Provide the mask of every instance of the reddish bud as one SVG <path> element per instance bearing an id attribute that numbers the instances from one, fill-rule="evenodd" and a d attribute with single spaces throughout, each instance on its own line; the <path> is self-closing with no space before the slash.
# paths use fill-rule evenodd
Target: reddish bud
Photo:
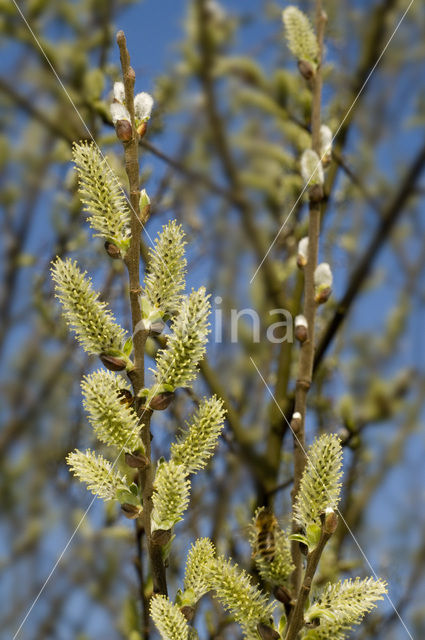
<path id="1" fill-rule="evenodd" d="M 105 354 L 100 354 L 100 358 L 102 362 L 106 368 L 112 371 L 121 371 L 126 369 L 126 362 L 122 359 L 118 357 L 112 356 Z"/>
<path id="2" fill-rule="evenodd" d="M 137 133 L 139 134 L 140 138 L 143 138 L 146 132 L 147 128 L 147 121 L 144 121 L 139 125 L 137 129 Z"/>
<path id="3" fill-rule="evenodd" d="M 300 326 L 295 328 L 295 336 L 297 340 L 301 343 L 304 343 L 307 339 L 308 335 L 307 328 L 303 326 Z"/>
<path id="4" fill-rule="evenodd" d="M 112 259 L 120 259 L 122 258 L 120 250 L 116 245 L 109 241 L 106 241 L 104 245 L 107 253 Z"/>
<path id="5" fill-rule="evenodd" d="M 317 304 L 321 304 L 326 303 L 329 298 L 331 295 L 332 291 L 331 287 L 325 287 L 323 288 L 319 288 L 315 296 L 315 301 Z"/>
<path id="6" fill-rule="evenodd" d="M 132 405 L 134 401 L 134 397 L 131 392 L 127 389 L 126 388 L 122 388 L 117 392 L 120 399 L 120 403 L 122 404 L 126 404 L 130 406 Z"/>
<path id="7" fill-rule="evenodd" d="M 128 451 L 125 455 L 125 460 L 126 464 L 132 468 L 143 469 L 147 468 L 149 465 L 149 459 L 144 455 L 133 453 L 128 453 Z"/>
<path id="8" fill-rule="evenodd" d="M 305 60 L 298 60 L 298 68 L 301 74 L 306 80 L 310 80 L 314 77 L 315 73 L 315 69 L 311 63 Z"/>
<path id="9" fill-rule="evenodd" d="M 308 192 L 309 198 L 310 203 L 316 204 L 320 203 L 323 199 L 324 195 L 323 186 L 320 184 L 315 184 L 310 187 Z"/>
<path id="10" fill-rule="evenodd" d="M 306 266 L 307 262 L 307 260 L 303 255 L 299 254 L 298 253 L 297 260 L 297 264 L 298 268 L 302 269 Z"/>
<path id="11" fill-rule="evenodd" d="M 274 588 L 273 594 L 276 599 L 284 604 L 289 604 L 294 601 L 290 592 L 287 587 L 283 586 L 278 586 Z"/>
<path id="12" fill-rule="evenodd" d="M 336 513 L 332 510 L 330 510 L 325 513 L 324 522 L 324 532 L 329 535 L 332 535 L 336 530 L 338 523 L 338 517 Z"/>
<path id="13" fill-rule="evenodd" d="M 156 410 L 166 410 L 174 398 L 175 395 L 174 392 L 163 392 L 158 394 L 150 401 L 149 405 L 151 409 Z"/>
<path id="14" fill-rule="evenodd" d="M 136 519 L 141 513 L 141 508 L 135 505 L 129 504 L 130 503 L 125 503 L 121 505 L 121 508 L 123 512 L 128 519 Z"/>
<path id="15" fill-rule="evenodd" d="M 171 530 L 168 530 L 158 529 L 153 532 L 152 533 L 151 539 L 153 544 L 159 546 L 163 546 L 167 544 L 170 540 L 171 538 Z"/>
<path id="16" fill-rule="evenodd" d="M 257 631 L 260 636 L 263 640 L 279 640 L 281 637 L 279 633 L 271 627 L 268 625 L 263 623 L 259 623 L 258 625 L 257 623 Z"/>
<path id="17" fill-rule="evenodd" d="M 132 138 L 132 128 L 131 123 L 127 120 L 118 120 L 115 124 L 115 128 L 117 137 L 120 141 L 125 142 L 129 142 Z"/>
<path id="18" fill-rule="evenodd" d="M 180 610 L 181 612 L 186 619 L 186 620 L 190 622 L 193 618 L 195 610 L 194 607 L 188 606 L 184 606 L 180 608 Z"/>

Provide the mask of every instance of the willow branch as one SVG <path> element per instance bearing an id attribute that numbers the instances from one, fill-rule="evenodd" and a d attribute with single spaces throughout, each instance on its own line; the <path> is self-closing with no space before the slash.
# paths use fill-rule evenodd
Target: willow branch
<path id="1" fill-rule="evenodd" d="M 327 530 L 325 523 L 323 523 L 319 542 L 317 546 L 307 557 L 306 567 L 303 581 L 298 593 L 296 604 L 292 613 L 285 639 L 286 640 L 296 640 L 301 629 L 304 623 L 304 612 L 307 599 L 310 593 L 313 579 L 321 556 L 326 545 L 333 532 Z"/>
<path id="2" fill-rule="evenodd" d="M 134 94 L 135 74 L 130 64 L 130 58 L 126 43 L 126 39 L 123 31 L 119 31 L 117 35 L 125 93 L 126 107 L 129 111 L 132 128 L 132 137 L 128 142 L 124 142 L 125 166 L 130 188 L 131 220 L 131 240 L 129 249 L 126 255 L 125 262 L 129 274 L 131 314 L 132 318 L 134 358 L 134 369 L 129 374 L 135 395 L 144 387 L 144 354 L 148 331 L 141 329 L 142 323 L 141 308 L 139 303 L 140 285 L 140 239 L 142 228 L 140 217 L 139 163 L 138 158 L 139 137 L 135 125 L 134 102 Z M 148 463 L 139 473 L 139 481 L 142 488 L 143 505 L 142 522 L 144 528 L 151 566 L 154 593 L 167 594 L 166 576 L 161 547 L 152 543 L 151 528 L 151 522 L 153 483 L 153 476 L 151 460 L 151 442 L 150 425 L 151 411 L 144 409 L 142 404 L 138 404 L 137 411 L 142 423 L 141 437 Z"/>
<path id="3" fill-rule="evenodd" d="M 305 420 L 308 391 L 311 385 L 313 370 L 316 309 L 315 295 L 314 274 L 317 265 L 318 257 L 320 226 L 321 202 L 317 195 L 316 185 L 309 191 L 309 221 L 308 236 L 309 240 L 307 264 L 304 269 L 304 308 L 303 313 L 307 321 L 308 331 L 308 339 L 301 345 L 295 393 L 295 412 L 299 413 L 301 418 L 293 422 L 294 432 L 294 484 L 292 492 L 292 501 L 294 505 L 299 488 L 306 461 L 305 452 Z M 319 48 L 319 57 L 317 69 L 312 81 L 312 147 L 320 159 L 320 129 L 322 78 L 321 64 L 322 60 L 324 30 L 326 17 L 322 10 L 321 0 L 316 1 L 316 15 L 317 33 Z M 292 578 L 292 582 L 295 594 L 299 591 L 301 580 L 302 562 L 301 551 L 297 542 L 292 542 L 292 556 L 295 567 Z M 297 531 L 297 525 L 293 522 L 293 530 Z"/>

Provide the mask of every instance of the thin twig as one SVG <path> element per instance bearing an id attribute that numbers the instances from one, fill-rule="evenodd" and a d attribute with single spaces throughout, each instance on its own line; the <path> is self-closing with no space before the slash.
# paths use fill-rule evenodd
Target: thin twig
<path id="1" fill-rule="evenodd" d="M 142 635 L 143 639 L 147 637 L 149 632 L 149 605 L 148 598 L 145 591 L 145 584 L 143 560 L 143 545 L 144 529 L 140 517 L 135 522 L 135 531 L 136 553 L 134 563 L 139 585 L 139 595 L 142 606 L 142 618 L 143 622 Z"/>
<path id="2" fill-rule="evenodd" d="M 119 31 L 117 35 L 125 92 L 126 106 L 129 112 L 132 128 L 132 137 L 130 141 L 123 143 L 125 156 L 125 165 L 129 183 L 131 211 L 131 242 L 125 260 L 129 275 L 130 291 L 130 301 L 133 332 L 134 368 L 129 374 L 132 383 L 135 397 L 144 385 L 144 353 L 148 332 L 141 328 L 141 311 L 139 297 L 141 291 L 140 284 L 140 239 L 142 227 L 140 220 L 140 213 L 139 164 L 138 157 L 139 137 L 135 126 L 134 103 L 134 94 L 135 74 L 130 64 L 130 58 L 126 43 L 126 39 L 123 31 Z M 142 523 L 144 529 L 151 567 L 154 593 L 167 594 L 167 589 L 165 569 L 161 547 L 152 543 L 151 528 L 151 522 L 153 483 L 153 476 L 151 460 L 151 440 L 150 427 L 151 411 L 145 409 L 139 402 L 137 408 L 138 415 L 143 417 L 141 436 L 148 464 L 139 473 L 139 482 L 142 489 L 143 504 Z"/>
<path id="3" fill-rule="evenodd" d="M 292 492 L 292 500 L 294 504 L 299 488 L 306 461 L 305 450 L 305 420 L 307 400 L 307 394 L 311 385 L 313 369 L 316 309 L 315 295 L 314 274 L 317 265 L 319 244 L 321 203 L 317 196 L 317 191 L 314 186 L 310 191 L 308 240 L 309 238 L 307 263 L 304 269 L 304 308 L 303 313 L 307 321 L 308 339 L 301 345 L 295 394 L 295 412 L 300 414 L 300 418 L 293 422 L 294 438 L 294 484 Z M 320 142 L 320 127 L 322 76 L 321 68 L 324 32 L 326 17 L 322 10 L 321 0 L 316 1 L 316 13 L 317 35 L 319 47 L 319 57 L 317 69 L 312 82 L 312 149 L 321 157 Z M 299 543 L 292 542 L 292 556 L 295 567 L 292 578 L 293 592 L 298 593 L 301 584 L 302 560 Z M 297 524 L 293 522 L 293 531 L 297 532 Z"/>
<path id="4" fill-rule="evenodd" d="M 284 640 L 295 640 L 304 623 L 304 613 L 305 605 L 311 589 L 312 583 L 320 558 L 325 547 L 332 534 L 332 533 L 326 530 L 325 522 L 323 523 L 319 542 L 317 546 L 307 557 L 306 567 L 303 581 L 298 593 L 296 604 L 292 613 L 286 635 Z"/>

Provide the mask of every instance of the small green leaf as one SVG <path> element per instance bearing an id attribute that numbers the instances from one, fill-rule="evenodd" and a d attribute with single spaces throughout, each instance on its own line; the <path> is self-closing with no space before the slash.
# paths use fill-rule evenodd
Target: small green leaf
<path id="1" fill-rule="evenodd" d="M 197 600 L 196 595 L 194 589 L 190 588 L 183 591 L 180 589 L 178 590 L 175 601 L 180 608 L 184 606 L 193 606 Z"/>
<path id="2" fill-rule="evenodd" d="M 122 350 L 111 348 L 109 348 L 104 350 L 104 353 L 109 356 L 123 358 L 124 356 L 124 354 Z"/>
<path id="3" fill-rule="evenodd" d="M 131 335 L 126 341 L 123 347 L 123 351 L 126 356 L 129 357 L 133 349 L 133 341 Z"/>
<path id="4" fill-rule="evenodd" d="M 139 496 L 139 488 L 136 483 L 133 482 L 129 487 L 131 493 L 136 496 Z"/>
<path id="5" fill-rule="evenodd" d="M 118 501 L 122 504 L 126 503 L 131 504 L 135 506 L 140 506 L 140 500 L 138 496 L 136 496 L 130 491 L 124 489 L 122 490 L 118 490 L 116 493 L 116 497 Z"/>
<path id="6" fill-rule="evenodd" d="M 280 634 L 282 638 L 283 638 L 285 634 L 284 634 L 286 627 L 287 623 L 287 619 L 285 614 L 283 614 L 280 619 L 278 627 L 278 631 Z"/>
<path id="7" fill-rule="evenodd" d="M 307 539 L 308 541 L 307 545 L 309 549 L 315 549 L 319 542 L 321 535 L 321 527 L 316 524 L 312 524 L 307 526 Z"/>
<path id="8" fill-rule="evenodd" d="M 289 540 L 296 541 L 297 541 L 304 544 L 308 547 L 308 541 L 307 537 L 301 534 L 292 534 L 289 536 Z"/>

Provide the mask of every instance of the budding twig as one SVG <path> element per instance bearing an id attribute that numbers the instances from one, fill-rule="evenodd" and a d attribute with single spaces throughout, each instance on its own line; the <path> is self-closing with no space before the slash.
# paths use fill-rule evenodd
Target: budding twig
<path id="1" fill-rule="evenodd" d="M 304 307 L 303 312 L 308 328 L 308 338 L 301 344 L 298 374 L 295 396 L 295 413 L 301 414 L 294 437 L 294 485 L 292 493 L 293 505 L 297 494 L 306 461 L 305 454 L 305 419 L 307 400 L 307 394 L 311 384 L 314 358 L 315 319 L 316 313 L 314 273 L 317 265 L 320 228 L 321 198 L 317 197 L 317 186 L 320 190 L 322 185 L 314 185 L 310 190 L 308 241 L 307 263 L 304 268 Z M 312 147 L 320 159 L 320 125 L 322 78 L 321 64 L 322 60 L 324 30 L 326 18 L 322 10 L 321 0 L 316 1 L 316 15 L 317 35 L 319 48 L 317 69 L 312 80 Z M 301 553 L 297 542 L 292 542 L 292 555 L 295 568 L 292 578 L 293 589 L 296 594 L 299 590 L 301 585 L 302 565 Z M 292 528 L 296 530 L 295 523 Z"/>
<path id="2" fill-rule="evenodd" d="M 130 64 L 130 58 L 126 43 L 126 39 L 123 31 L 119 31 L 117 35 L 117 41 L 119 48 L 125 94 L 125 105 L 130 117 L 132 136 L 130 140 L 123 142 L 126 172 L 128 177 L 130 193 L 131 215 L 131 237 L 130 246 L 125 258 L 125 262 L 129 276 L 131 313 L 132 317 L 134 357 L 135 368 L 129 375 L 132 383 L 135 397 L 144 385 L 144 354 L 148 331 L 141 329 L 142 323 L 142 316 L 139 298 L 140 286 L 140 237 L 142 229 L 140 214 L 139 162 L 138 157 L 139 135 L 136 129 L 134 103 L 134 94 L 135 74 Z M 150 429 L 151 411 L 144 408 L 139 402 L 136 409 L 143 425 L 141 435 L 148 464 L 139 470 L 139 481 L 142 488 L 143 504 L 142 523 L 144 528 L 151 566 L 154 593 L 167 595 L 167 588 L 165 570 L 161 547 L 152 543 L 151 528 L 152 496 L 153 490 L 153 473 L 151 464 Z"/>

